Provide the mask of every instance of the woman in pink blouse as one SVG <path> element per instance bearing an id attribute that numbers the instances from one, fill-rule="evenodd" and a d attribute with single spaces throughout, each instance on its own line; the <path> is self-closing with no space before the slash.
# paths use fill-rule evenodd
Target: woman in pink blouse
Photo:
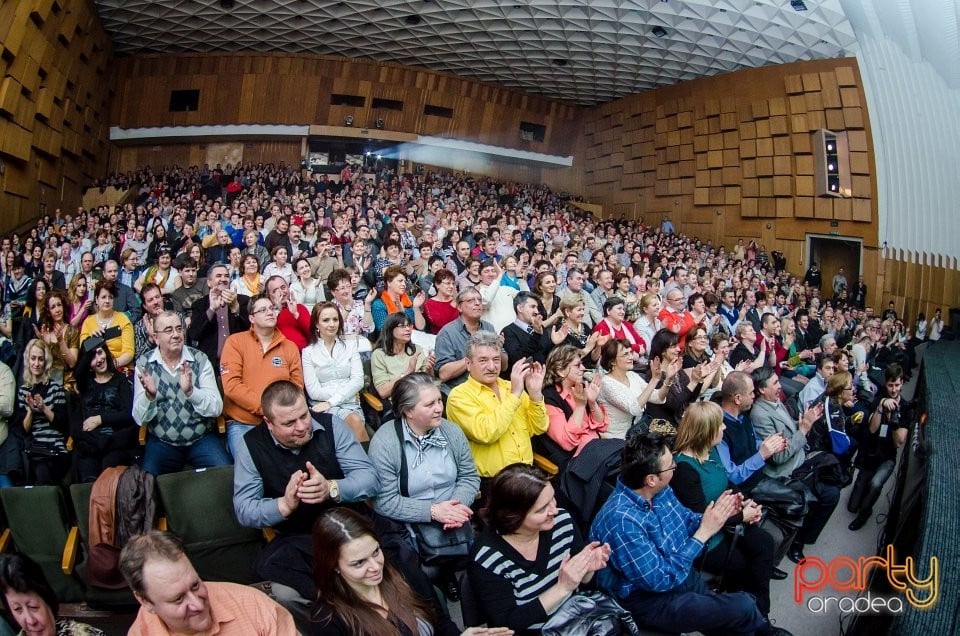
<path id="1" fill-rule="evenodd" d="M 601 377 L 597 374 L 589 381 L 584 378 L 584 369 L 579 351 L 571 345 L 560 345 L 551 351 L 546 361 L 546 372 L 543 391 L 549 422 L 547 436 L 563 450 L 575 457 L 588 442 L 598 438 L 608 428 L 608 419 L 605 409 L 597 402 L 601 385 Z"/>

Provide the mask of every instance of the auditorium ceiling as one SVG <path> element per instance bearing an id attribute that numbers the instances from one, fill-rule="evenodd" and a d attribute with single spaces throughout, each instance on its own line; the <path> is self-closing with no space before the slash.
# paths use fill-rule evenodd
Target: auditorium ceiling
<path id="1" fill-rule="evenodd" d="M 465 76 L 563 100 L 589 105 L 703 76 L 780 63 L 855 55 L 858 40 L 847 12 L 858 12 L 855 19 L 866 20 L 877 13 L 873 5 L 890 4 L 900 13 L 912 3 L 952 3 L 956 0 L 589 0 L 351 0 L 93 0 L 119 54 L 154 52 L 272 51 L 325 54 L 400 63 Z"/>

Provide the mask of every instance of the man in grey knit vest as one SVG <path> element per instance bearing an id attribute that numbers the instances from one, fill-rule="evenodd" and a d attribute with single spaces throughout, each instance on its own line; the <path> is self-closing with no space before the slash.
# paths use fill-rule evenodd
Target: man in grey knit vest
<path id="1" fill-rule="evenodd" d="M 219 392 L 211 363 L 203 353 L 185 345 L 184 327 L 180 315 L 170 311 L 164 311 L 153 318 L 153 334 L 157 347 L 141 356 L 137 363 L 132 416 L 138 425 L 149 427 L 142 468 L 155 476 L 181 470 L 187 461 L 197 469 L 231 464 L 230 458 L 215 431 L 215 422 L 222 409 L 222 398 Z"/>

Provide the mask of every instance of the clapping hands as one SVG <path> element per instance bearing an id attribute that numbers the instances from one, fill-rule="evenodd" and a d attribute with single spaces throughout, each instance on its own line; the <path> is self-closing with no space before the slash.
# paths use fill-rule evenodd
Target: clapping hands
<path id="1" fill-rule="evenodd" d="M 609 544 L 594 541 L 589 544 L 579 553 L 573 556 L 567 555 L 562 561 L 559 574 L 558 583 L 568 591 L 573 592 L 590 575 L 599 570 L 603 569 L 608 563 L 611 551 Z"/>

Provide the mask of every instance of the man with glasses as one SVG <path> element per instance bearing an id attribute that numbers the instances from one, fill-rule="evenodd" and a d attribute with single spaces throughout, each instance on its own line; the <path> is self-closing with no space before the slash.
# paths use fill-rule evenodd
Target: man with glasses
<path id="1" fill-rule="evenodd" d="M 437 361 L 435 366 L 439 380 L 451 389 L 467 380 L 468 370 L 466 355 L 467 343 L 470 336 L 480 331 L 486 331 L 496 334 L 492 324 L 482 320 L 483 307 L 481 294 L 477 289 L 470 287 L 458 293 L 456 300 L 458 309 L 460 314 L 458 318 L 447 324 L 438 332 L 435 347 Z"/>
<path id="2" fill-rule="evenodd" d="M 197 348 L 204 352 L 214 365 L 218 368 L 222 351 L 227 338 L 232 334 L 248 331 L 250 324 L 247 316 L 248 296 L 241 296 L 229 288 L 230 284 L 229 272 L 226 264 L 218 263 L 209 267 L 206 283 L 209 292 L 192 303 L 190 310 L 189 339 L 197 344 Z"/>
<path id="3" fill-rule="evenodd" d="M 153 332 L 157 347 L 140 357 L 137 363 L 132 416 L 138 425 L 147 427 L 148 432 L 143 461 L 143 469 L 155 476 L 181 470 L 186 462 L 198 469 L 231 464 L 230 459 L 215 431 L 215 421 L 223 406 L 211 363 L 203 353 L 184 344 L 185 336 L 181 318 L 175 312 L 163 311 L 153 318 Z"/>
<path id="4" fill-rule="evenodd" d="M 304 384 L 299 348 L 276 328 L 279 309 L 269 297 L 259 296 L 249 302 L 249 319 L 251 328 L 247 331 L 230 335 L 224 344 L 220 360 L 220 369 L 224 392 L 224 403 L 223 414 L 227 421 L 227 445 L 234 457 L 244 435 L 263 421 L 263 412 L 260 398 L 265 388 L 277 380 L 287 380 L 302 388 Z"/>
<path id="5" fill-rule="evenodd" d="M 744 592 L 716 593 L 707 588 L 693 564 L 710 538 L 720 532 L 728 519 L 742 510 L 742 496 L 726 491 L 707 506 L 703 514 L 694 513 L 680 504 L 670 486 L 677 465 L 664 440 L 656 436 L 636 435 L 629 438 L 623 452 L 620 476 L 614 490 L 597 515 L 589 532 L 590 540 L 609 544 L 611 551 L 608 567 L 596 573 L 599 587 L 616 598 L 633 616 L 639 626 L 657 631 L 754 634 L 789 634 L 783 630 L 774 628 L 761 614 L 752 595 Z"/>

